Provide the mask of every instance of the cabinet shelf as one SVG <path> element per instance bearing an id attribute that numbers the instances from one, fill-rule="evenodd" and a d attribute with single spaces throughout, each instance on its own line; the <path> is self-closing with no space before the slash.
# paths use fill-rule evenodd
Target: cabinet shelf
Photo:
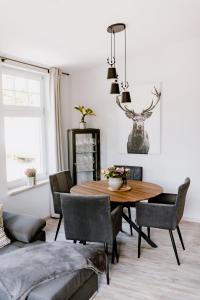
<path id="1" fill-rule="evenodd" d="M 94 169 L 90 170 L 77 170 L 77 173 L 90 172 L 94 172 Z"/>
<path id="2" fill-rule="evenodd" d="M 83 152 L 76 152 L 76 154 L 85 154 L 96 153 L 98 151 L 87 151 Z"/>

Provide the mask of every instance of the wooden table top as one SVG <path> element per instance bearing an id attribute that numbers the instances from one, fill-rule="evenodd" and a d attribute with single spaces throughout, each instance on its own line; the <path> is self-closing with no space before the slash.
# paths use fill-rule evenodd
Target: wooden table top
<path id="1" fill-rule="evenodd" d="M 127 185 L 131 187 L 131 191 L 112 191 L 108 190 L 108 184 L 107 180 L 102 180 L 104 181 L 91 181 L 74 186 L 70 191 L 72 194 L 85 195 L 99 195 L 106 194 L 110 196 L 110 200 L 113 202 L 127 203 L 128 202 L 136 202 L 152 198 L 162 193 L 164 189 L 160 186 L 156 184 L 141 181 L 133 180 L 128 180 Z"/>

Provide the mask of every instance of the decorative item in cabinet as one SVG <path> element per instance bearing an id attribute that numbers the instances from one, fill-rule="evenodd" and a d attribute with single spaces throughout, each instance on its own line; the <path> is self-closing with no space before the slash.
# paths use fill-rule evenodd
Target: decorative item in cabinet
<path id="1" fill-rule="evenodd" d="M 68 129 L 68 165 L 71 172 L 74 185 L 80 183 L 92 180 L 97 181 L 95 180 L 100 180 L 100 129 L 91 129 Z"/>

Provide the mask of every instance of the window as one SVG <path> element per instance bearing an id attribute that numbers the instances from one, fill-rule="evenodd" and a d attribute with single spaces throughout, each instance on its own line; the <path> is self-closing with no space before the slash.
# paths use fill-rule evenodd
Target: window
<path id="1" fill-rule="evenodd" d="M 35 73 L 17 70 L 10 68 L 3 68 L 2 79 L 2 106 L 4 126 L 5 147 L 6 159 L 6 170 L 8 187 L 13 187 L 24 183 L 24 171 L 28 168 L 36 168 L 38 178 L 46 177 L 46 175 L 45 146 L 46 135 L 45 132 L 45 103 L 44 99 L 45 81 L 42 75 Z"/>

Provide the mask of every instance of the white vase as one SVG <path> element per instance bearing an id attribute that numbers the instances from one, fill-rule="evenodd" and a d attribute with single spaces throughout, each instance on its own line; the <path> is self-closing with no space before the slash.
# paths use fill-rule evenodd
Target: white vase
<path id="1" fill-rule="evenodd" d="M 110 177 L 109 180 L 109 187 L 113 190 L 119 190 L 123 183 L 122 178 L 116 178 Z"/>
<path id="2" fill-rule="evenodd" d="M 80 122 L 80 129 L 86 129 L 86 127 L 87 123 L 85 122 Z"/>
<path id="3" fill-rule="evenodd" d="M 35 177 L 27 177 L 27 185 L 30 186 L 34 186 L 36 184 L 36 180 Z"/>

